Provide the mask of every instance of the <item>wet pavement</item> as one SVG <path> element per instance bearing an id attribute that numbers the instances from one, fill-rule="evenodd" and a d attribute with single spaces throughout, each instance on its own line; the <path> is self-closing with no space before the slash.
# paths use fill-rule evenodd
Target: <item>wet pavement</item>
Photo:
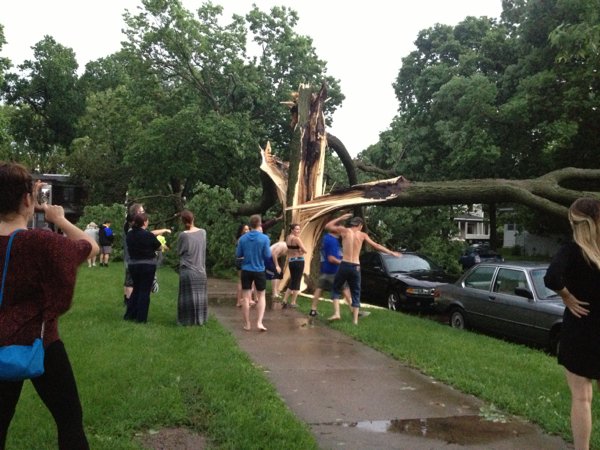
<path id="1" fill-rule="evenodd" d="M 209 279 L 210 311 L 236 338 L 240 346 L 257 365 L 261 366 L 283 399 L 296 416 L 308 424 L 322 449 L 480 449 L 556 450 L 573 448 L 560 438 L 543 433 L 538 427 L 512 416 L 505 416 L 475 397 L 461 393 L 383 354 L 372 349 L 329 327 L 320 320 L 314 320 L 293 309 L 274 309 L 266 311 L 264 323 L 268 332 L 244 331 L 242 327 L 241 310 L 235 307 L 235 284 L 224 285 Z M 252 310 L 251 319 L 257 314 Z"/>

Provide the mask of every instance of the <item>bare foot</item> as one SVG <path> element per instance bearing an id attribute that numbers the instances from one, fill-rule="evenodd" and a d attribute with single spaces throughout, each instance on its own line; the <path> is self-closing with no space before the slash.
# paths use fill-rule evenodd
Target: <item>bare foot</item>
<path id="1" fill-rule="evenodd" d="M 263 326 L 265 325 L 260 324 L 258 325 L 257 326 L 258 330 L 262 332 L 267 331 L 267 328 Z"/>
<path id="2" fill-rule="evenodd" d="M 251 331 L 251 326 L 248 324 L 246 325 L 242 328 L 246 331 Z"/>
<path id="3" fill-rule="evenodd" d="M 330 321 L 334 321 L 339 320 L 342 318 L 339 316 L 332 316 L 327 319 Z"/>

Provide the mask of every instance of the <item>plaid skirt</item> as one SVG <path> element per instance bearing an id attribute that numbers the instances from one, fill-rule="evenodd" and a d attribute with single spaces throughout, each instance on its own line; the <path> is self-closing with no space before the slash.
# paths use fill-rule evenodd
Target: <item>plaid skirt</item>
<path id="1" fill-rule="evenodd" d="M 207 312 L 208 301 L 207 294 L 207 279 L 206 274 L 199 273 L 195 271 L 184 268 L 180 270 L 177 320 L 178 325 L 201 325 L 205 323 L 208 317 Z"/>

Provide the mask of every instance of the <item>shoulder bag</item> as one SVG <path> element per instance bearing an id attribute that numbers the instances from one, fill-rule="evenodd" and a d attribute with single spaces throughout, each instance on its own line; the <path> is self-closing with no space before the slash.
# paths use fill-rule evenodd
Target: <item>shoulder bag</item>
<path id="1" fill-rule="evenodd" d="M 41 333 L 40 337 L 35 339 L 32 345 L 9 345 L 0 347 L 0 380 L 7 381 L 15 381 L 38 377 L 44 373 L 44 349 L 43 345 L 44 323 L 42 321 Z M 14 237 L 20 230 L 16 230 L 10 235 L 7 247 L 4 268 L 2 276 L 2 283 L 0 289 L 0 307 L 2 303 L 5 282 L 9 261 L 11 248 Z"/>

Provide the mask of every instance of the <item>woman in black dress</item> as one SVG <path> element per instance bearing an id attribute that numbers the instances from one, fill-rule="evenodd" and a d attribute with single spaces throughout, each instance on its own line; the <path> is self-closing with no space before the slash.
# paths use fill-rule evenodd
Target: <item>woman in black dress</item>
<path id="1" fill-rule="evenodd" d="M 569 210 L 569 218 L 573 232 L 573 242 L 564 245 L 554 257 L 545 277 L 545 285 L 560 295 L 566 307 L 564 313 L 557 361 L 566 368 L 566 377 L 571 393 L 571 427 L 576 450 L 588 449 L 592 427 L 591 409 L 593 389 L 592 382 L 600 380 L 600 201 L 589 198 L 580 198 L 573 203 Z"/>

